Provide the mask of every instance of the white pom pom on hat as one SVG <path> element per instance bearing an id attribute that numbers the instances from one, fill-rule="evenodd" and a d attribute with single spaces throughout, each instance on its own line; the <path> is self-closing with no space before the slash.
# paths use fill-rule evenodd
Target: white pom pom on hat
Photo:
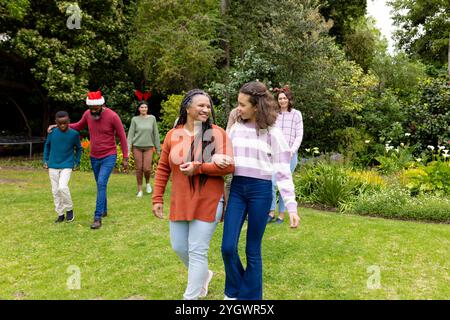
<path id="1" fill-rule="evenodd" d="M 103 105 L 105 102 L 105 101 L 101 93 L 101 91 L 98 91 L 94 92 L 88 92 L 86 100 L 86 104 L 89 106 Z"/>

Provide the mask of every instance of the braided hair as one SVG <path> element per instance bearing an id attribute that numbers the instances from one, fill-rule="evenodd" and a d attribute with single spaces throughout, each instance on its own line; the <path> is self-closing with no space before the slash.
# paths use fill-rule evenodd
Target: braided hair
<path id="1" fill-rule="evenodd" d="M 205 149 L 213 142 L 213 137 L 209 138 L 205 136 L 205 132 L 206 132 L 212 129 L 212 125 L 215 121 L 215 116 L 213 107 L 213 103 L 211 98 L 205 91 L 198 89 L 192 89 L 185 94 L 182 101 L 180 106 L 178 120 L 176 126 L 181 126 L 187 123 L 187 110 L 191 105 L 195 96 L 200 95 L 206 96 L 209 100 L 211 111 L 212 119 L 208 117 L 207 121 L 202 123 L 202 127 L 201 136 L 195 137 L 191 145 L 190 152 L 190 161 L 194 161 L 195 153 L 195 149 L 196 145 L 201 138 L 202 147 L 201 162 L 210 162 L 212 156 L 215 152 L 215 148 L 212 149 L 212 151 L 205 154 Z M 199 184 L 200 190 L 206 183 L 208 179 L 208 175 L 204 174 L 199 174 Z M 195 180 L 193 175 L 189 179 L 191 190 L 195 191 Z M 204 158 L 204 155 L 206 155 L 207 158 Z"/>

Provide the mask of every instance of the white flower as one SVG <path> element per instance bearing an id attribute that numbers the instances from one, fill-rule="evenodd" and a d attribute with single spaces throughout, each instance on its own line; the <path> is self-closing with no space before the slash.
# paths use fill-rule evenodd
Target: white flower
<path id="1" fill-rule="evenodd" d="M 441 150 L 445 149 L 445 146 L 438 146 L 439 150 Z"/>
<path id="2" fill-rule="evenodd" d="M 390 144 L 391 142 L 391 140 L 387 141 L 387 144 Z"/>
<path id="3" fill-rule="evenodd" d="M 305 150 L 306 152 L 310 152 L 311 149 L 310 148 L 306 148 Z"/>
<path id="4" fill-rule="evenodd" d="M 399 143 L 401 144 L 399 145 L 403 147 L 404 145 L 404 143 Z"/>
<path id="5" fill-rule="evenodd" d="M 445 158 L 450 157 L 450 155 L 446 153 L 446 154 L 441 155 Z"/>
<path id="6" fill-rule="evenodd" d="M 417 162 L 421 162 L 423 160 L 421 158 L 417 158 L 415 159 Z"/>
<path id="7" fill-rule="evenodd" d="M 449 151 L 450 150 L 443 150 L 444 154 L 447 155 Z"/>
<path id="8" fill-rule="evenodd" d="M 428 145 L 427 148 L 431 149 L 429 150 L 434 150 L 435 149 L 434 146 L 430 145 Z"/>
<path id="9" fill-rule="evenodd" d="M 411 134 L 409 133 L 405 133 L 405 136 L 411 136 Z"/>
<path id="10" fill-rule="evenodd" d="M 367 144 L 370 143 L 370 140 L 365 140 L 366 145 Z"/>
<path id="11" fill-rule="evenodd" d="M 317 154 L 321 153 L 317 150 L 314 150 L 315 155 L 316 154 Z"/>

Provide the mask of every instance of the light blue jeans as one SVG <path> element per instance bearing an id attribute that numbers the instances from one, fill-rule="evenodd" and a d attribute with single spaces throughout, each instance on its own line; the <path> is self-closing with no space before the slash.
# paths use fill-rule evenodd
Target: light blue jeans
<path id="1" fill-rule="evenodd" d="M 277 188 L 275 176 L 274 174 L 272 177 L 272 202 L 271 206 L 270 211 L 275 211 L 276 207 L 276 194 Z M 293 173 L 298 163 L 298 153 L 295 153 L 291 159 L 290 165 L 291 173 Z M 281 195 L 281 193 L 279 197 L 278 208 L 278 212 L 285 212 L 286 209 Z"/>
<path id="2" fill-rule="evenodd" d="M 219 202 L 216 213 L 216 218 L 214 222 L 207 222 L 198 220 L 186 221 L 178 221 L 170 222 L 170 234 L 171 244 L 173 249 L 188 269 L 188 280 L 187 287 L 183 296 L 184 300 L 196 300 L 199 296 L 208 274 L 208 254 L 210 242 L 216 227 L 222 216 L 224 201 L 222 196 Z"/>

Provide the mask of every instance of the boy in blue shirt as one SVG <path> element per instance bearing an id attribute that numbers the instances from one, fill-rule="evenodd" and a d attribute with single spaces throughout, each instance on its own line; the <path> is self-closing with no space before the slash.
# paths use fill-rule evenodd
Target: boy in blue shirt
<path id="1" fill-rule="evenodd" d="M 65 218 L 64 214 L 67 212 L 66 221 L 70 222 L 74 220 L 73 205 L 68 185 L 72 171 L 76 169 L 80 163 L 82 149 L 78 132 L 69 128 L 70 119 L 68 113 L 64 111 L 58 111 L 55 116 L 55 120 L 57 128 L 48 134 L 44 148 L 44 168 L 48 169 L 51 183 L 55 209 L 58 214 L 58 218 L 56 219 L 55 223 L 63 222 Z"/>

